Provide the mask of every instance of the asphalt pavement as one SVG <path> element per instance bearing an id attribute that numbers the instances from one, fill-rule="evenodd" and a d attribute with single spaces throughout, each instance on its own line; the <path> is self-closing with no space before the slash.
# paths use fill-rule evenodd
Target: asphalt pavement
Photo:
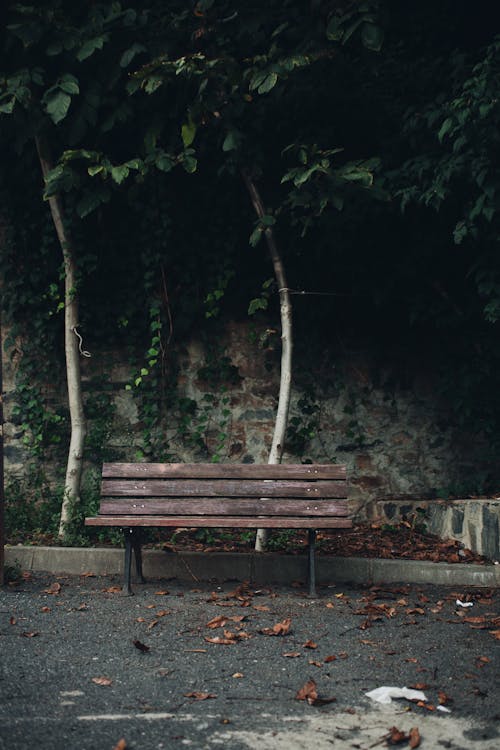
<path id="1" fill-rule="evenodd" d="M 90 750 L 144 750 L 182 747 L 275 750 L 385 747 L 391 740 L 402 739 L 398 747 L 434 748 L 496 750 L 500 747 L 499 667 L 500 599 L 499 589 L 438 587 L 430 585 L 381 584 L 376 586 L 322 585 L 317 599 L 309 599 L 302 587 L 259 587 L 235 582 L 190 584 L 162 579 L 134 585 L 135 596 L 122 596 L 119 576 L 63 575 L 31 572 L 17 584 L 0 591 L 0 750 Z M 380 686 L 405 687 L 425 693 L 419 702 L 402 698 L 383 706 L 365 695 Z"/>

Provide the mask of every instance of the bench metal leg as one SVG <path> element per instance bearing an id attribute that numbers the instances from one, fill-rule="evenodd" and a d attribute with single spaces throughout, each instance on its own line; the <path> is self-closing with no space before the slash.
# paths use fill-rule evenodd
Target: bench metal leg
<path id="1" fill-rule="evenodd" d="M 308 546 L 309 568 L 309 596 L 312 598 L 317 598 L 316 585 L 315 559 L 316 537 L 316 529 L 309 529 L 308 532 L 309 542 Z"/>
<path id="2" fill-rule="evenodd" d="M 125 547 L 124 570 L 123 594 L 130 596 L 134 594 L 131 588 L 131 571 L 132 549 L 134 552 L 137 575 L 141 582 L 146 583 L 142 571 L 142 562 L 141 535 L 140 530 L 133 528 L 124 528 Z"/>

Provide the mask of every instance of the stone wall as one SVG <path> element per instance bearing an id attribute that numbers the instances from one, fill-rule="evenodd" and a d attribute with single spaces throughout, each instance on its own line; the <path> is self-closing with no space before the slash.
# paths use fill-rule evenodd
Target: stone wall
<path id="1" fill-rule="evenodd" d="M 484 445 L 478 435 L 471 444 L 470 436 L 457 435 L 448 407 L 436 393 L 436 385 L 430 371 L 414 371 L 403 385 L 396 379 L 391 368 L 376 367 L 368 354 L 333 358 L 324 357 L 321 362 L 297 362 L 290 417 L 295 436 L 295 453 L 286 450 L 284 462 L 307 461 L 347 463 L 351 486 L 350 499 L 357 518 L 372 518 L 378 514 L 378 501 L 396 499 L 428 500 L 453 490 L 456 494 L 476 472 L 486 472 L 491 468 L 483 464 Z M 227 435 L 220 460 L 236 462 L 265 462 L 270 448 L 279 385 L 279 341 L 272 334 L 263 349 L 259 342 L 262 338 L 246 324 L 234 324 L 227 326 L 222 345 L 239 375 L 235 382 L 212 385 L 199 375 L 207 353 L 199 340 L 188 341 L 180 355 L 179 393 L 202 405 L 208 393 L 220 397 L 223 389 L 231 416 L 224 430 Z M 129 367 L 119 363 L 119 353 L 94 352 L 92 358 L 82 361 L 85 388 L 95 376 L 106 374 L 112 383 L 115 412 L 108 442 L 111 453 L 118 460 L 134 460 L 142 444 L 143 417 L 139 401 L 124 387 L 131 379 Z M 22 433 L 13 416 L 15 363 L 4 357 L 5 423 L 5 467 L 7 480 L 22 475 L 28 462 L 28 455 L 22 443 Z M 178 436 L 178 419 L 174 413 L 164 427 L 164 437 L 174 461 L 207 460 L 206 456 L 187 445 Z M 205 436 L 209 455 L 217 444 L 223 405 L 212 408 Z M 155 460 L 158 456 L 149 455 L 145 460 Z M 58 396 L 64 404 L 64 393 Z"/>

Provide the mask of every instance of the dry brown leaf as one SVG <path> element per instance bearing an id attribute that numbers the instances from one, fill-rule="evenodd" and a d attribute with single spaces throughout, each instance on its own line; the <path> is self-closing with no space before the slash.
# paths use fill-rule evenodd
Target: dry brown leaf
<path id="1" fill-rule="evenodd" d="M 408 741 L 408 735 L 403 731 L 398 729 L 398 728 L 394 726 L 389 730 L 389 734 L 387 740 L 388 745 L 394 745 L 403 743 Z"/>
<path id="2" fill-rule="evenodd" d="M 197 691 L 192 691 L 184 694 L 185 697 L 192 698 L 198 701 L 204 701 L 202 700 L 212 699 L 217 697 L 217 695 L 212 693 Z"/>
<path id="3" fill-rule="evenodd" d="M 44 589 L 44 593 L 46 593 L 50 595 L 56 595 L 60 593 L 61 589 L 61 584 L 57 582 L 53 582 L 48 589 Z"/>
<path id="4" fill-rule="evenodd" d="M 10 625 L 14 625 L 17 624 L 17 619 L 13 616 L 11 616 L 10 619 Z"/>
<path id="5" fill-rule="evenodd" d="M 155 592 L 154 591 L 154 595 L 159 596 L 165 596 L 169 595 L 170 592 L 167 590 L 159 590 Z"/>
<path id="6" fill-rule="evenodd" d="M 126 750 L 127 746 L 126 740 L 123 738 L 122 737 L 114 747 L 113 750 Z"/>
<path id="7" fill-rule="evenodd" d="M 440 690 L 438 692 L 438 700 L 439 704 L 444 705 L 446 705 L 454 701 L 450 698 L 444 691 Z"/>
<path id="8" fill-rule="evenodd" d="M 22 636 L 27 638 L 31 638 L 35 637 L 39 635 L 39 632 L 37 631 L 28 631 L 22 633 Z"/>
<path id="9" fill-rule="evenodd" d="M 327 602 L 325 605 L 326 608 L 333 609 L 335 608 L 335 606 L 333 602 Z"/>
<path id="10" fill-rule="evenodd" d="M 409 747 L 413 749 L 418 747 L 420 745 L 421 739 L 419 731 L 417 727 L 411 727 L 409 734 Z"/>
<path id="11" fill-rule="evenodd" d="M 302 654 L 299 652 L 287 652 L 282 654 L 285 657 L 292 658 L 296 658 L 301 656 Z"/>
<path id="12" fill-rule="evenodd" d="M 315 666 L 319 668 L 320 668 L 324 665 L 321 662 L 313 660 L 309 660 L 308 663 L 311 665 Z"/>
<path id="13" fill-rule="evenodd" d="M 297 700 L 305 700 L 310 705 L 324 705 L 336 701 L 336 697 L 326 698 L 321 698 L 318 696 L 316 683 L 313 679 L 309 679 L 297 692 L 295 698 Z"/>
<path id="14" fill-rule="evenodd" d="M 490 631 L 490 635 L 492 635 L 496 640 L 500 640 L 500 629 L 496 629 L 498 630 L 494 630 Z"/>
<path id="15" fill-rule="evenodd" d="M 196 648 L 192 649 L 184 649 L 184 652 L 189 653 L 206 653 L 207 651 L 206 649 Z"/>
<path id="16" fill-rule="evenodd" d="M 313 641 L 309 639 L 303 645 L 304 648 L 311 649 L 315 650 L 318 646 L 318 644 Z"/>
<path id="17" fill-rule="evenodd" d="M 429 684 L 427 683 L 422 682 L 418 682 L 408 686 L 411 688 L 417 690 L 425 690 L 429 688 Z"/>
<path id="18" fill-rule="evenodd" d="M 105 676 L 101 676 L 99 677 L 95 677 L 91 678 L 92 682 L 93 682 L 98 685 L 103 686 L 109 686 L 112 684 L 112 680 L 109 678 Z"/>
<path id="19" fill-rule="evenodd" d="M 135 621 L 139 623 L 146 622 L 146 619 L 143 617 L 141 616 L 135 619 Z"/>
<path id="20" fill-rule="evenodd" d="M 268 606 L 264 605 L 253 605 L 253 607 L 252 608 L 258 611 L 265 612 L 269 612 L 270 610 L 270 608 Z"/>
<path id="21" fill-rule="evenodd" d="M 148 631 L 152 630 L 158 623 L 159 621 L 158 619 L 154 619 L 156 620 L 153 620 L 148 624 L 147 629 Z"/>
<path id="22" fill-rule="evenodd" d="M 80 573 L 80 577 L 85 578 L 96 577 L 96 575 L 92 572 L 85 572 L 81 574 Z"/>
<path id="23" fill-rule="evenodd" d="M 243 673 L 237 672 L 232 675 L 233 678 L 242 678 L 244 677 Z"/>
<path id="24" fill-rule="evenodd" d="M 325 656 L 324 663 L 330 663 L 336 660 L 337 659 L 336 655 L 330 655 L 326 657 Z"/>
<path id="25" fill-rule="evenodd" d="M 106 588 L 102 589 L 103 592 L 108 593 L 120 593 L 122 592 L 122 588 L 118 586 L 113 586 Z"/>
<path id="26" fill-rule="evenodd" d="M 287 618 L 281 622 L 277 623 L 270 628 L 264 628 L 259 631 L 262 634 L 273 636 L 282 636 L 288 634 L 291 624 L 291 618 Z"/>
<path id="27" fill-rule="evenodd" d="M 156 613 L 156 614 L 158 618 L 164 617 L 165 616 L 171 613 L 171 611 L 167 610 L 161 610 Z"/>
<path id="28" fill-rule="evenodd" d="M 51 610 L 51 608 L 47 606 L 43 606 L 45 607 L 41 607 L 40 611 L 44 613 L 50 612 Z"/>
<path id="29" fill-rule="evenodd" d="M 305 700 L 311 704 L 316 700 L 318 696 L 315 682 L 313 679 L 309 679 L 297 692 L 295 698 L 297 700 Z"/>

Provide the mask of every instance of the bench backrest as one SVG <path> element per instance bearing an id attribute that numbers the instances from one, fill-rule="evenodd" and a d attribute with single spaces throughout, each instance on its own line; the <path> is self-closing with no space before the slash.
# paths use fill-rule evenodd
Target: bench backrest
<path id="1" fill-rule="evenodd" d="M 344 517 L 348 515 L 347 496 L 346 467 L 342 465 L 300 464 L 216 464 L 108 463 L 103 466 L 100 515 L 153 516 L 158 515 L 279 516 L 310 517 L 329 516 Z"/>

